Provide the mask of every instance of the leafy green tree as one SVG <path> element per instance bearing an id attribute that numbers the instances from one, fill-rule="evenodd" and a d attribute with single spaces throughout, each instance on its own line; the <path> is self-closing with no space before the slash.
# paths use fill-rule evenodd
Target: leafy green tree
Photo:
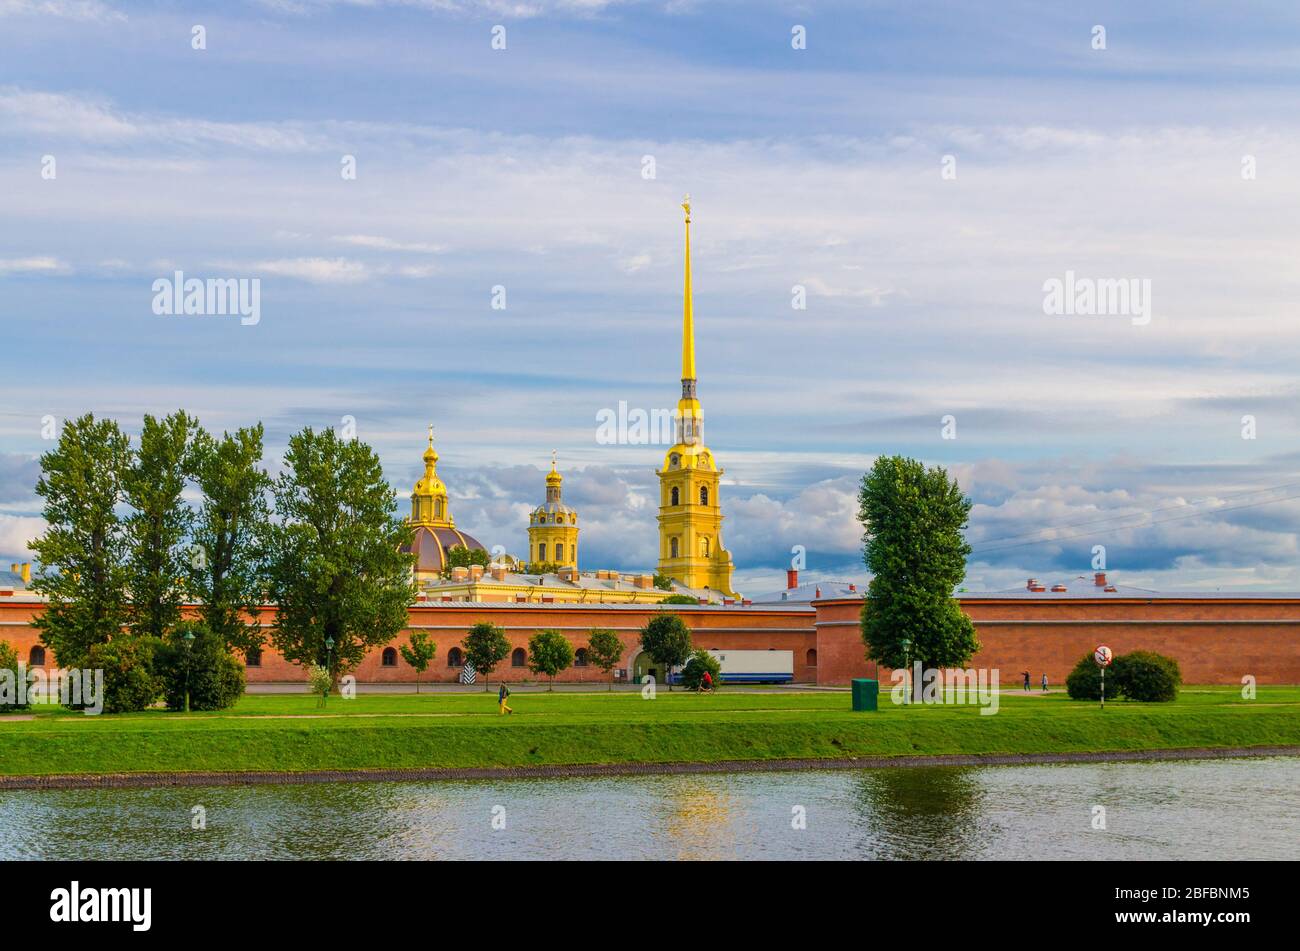
<path id="1" fill-rule="evenodd" d="M 267 493 L 271 482 L 261 464 L 263 449 L 263 428 L 261 424 L 222 435 L 219 440 L 202 430 L 196 434 L 192 452 L 194 477 L 203 499 L 196 518 L 189 549 L 184 559 L 189 591 L 199 603 L 199 615 L 205 627 L 228 647 L 246 654 L 261 647 L 263 639 L 256 611 L 264 593 L 262 546 L 268 523 Z"/>
<path id="2" fill-rule="evenodd" d="M 672 594 L 662 599 L 659 603 L 664 604 L 673 604 L 696 605 L 699 603 L 698 598 L 689 595 L 679 594 Z"/>
<path id="3" fill-rule="evenodd" d="M 490 554 L 482 549 L 470 549 L 462 545 L 455 545 L 446 551 L 446 560 L 443 571 L 443 576 L 450 577 L 453 568 L 458 567 L 482 566 L 487 567 L 490 563 Z"/>
<path id="4" fill-rule="evenodd" d="M 896 456 L 879 458 L 863 478 L 859 495 L 859 518 L 864 526 L 864 562 L 873 575 L 862 610 L 861 627 L 868 657 L 895 669 L 920 661 L 923 677 L 913 683 L 919 701 L 925 672 L 939 668 L 964 666 L 979 647 L 973 623 L 961 610 L 952 594 L 965 576 L 965 560 L 972 550 L 963 537 L 972 503 L 941 467 L 925 468 L 920 461 Z"/>
<path id="5" fill-rule="evenodd" d="M 420 631 L 411 632 L 408 644 L 399 645 L 399 653 L 406 663 L 416 670 L 417 674 L 416 682 L 417 693 L 421 692 L 419 678 L 429 666 L 436 655 L 436 644 L 428 633 Z"/>
<path id="6" fill-rule="evenodd" d="M 466 660 L 476 671 L 484 676 L 484 690 L 487 691 L 487 678 L 510 652 L 510 644 L 502 628 L 489 622 L 478 622 L 469 630 L 461 645 L 465 653 Z"/>
<path id="7" fill-rule="evenodd" d="M 528 664 L 530 671 L 536 674 L 546 674 L 549 679 L 548 691 L 553 691 L 554 676 L 573 665 L 574 657 L 574 648 L 559 630 L 547 629 L 538 632 L 530 638 L 528 650 Z"/>
<path id="8" fill-rule="evenodd" d="M 385 479 L 377 455 L 361 441 L 340 439 L 332 428 L 316 432 L 307 427 L 290 438 L 284 458 L 286 469 L 273 485 L 277 520 L 267 526 L 267 586 L 270 599 L 278 608 L 270 639 L 282 656 L 294 663 L 326 665 L 335 679 L 361 661 L 370 649 L 390 642 L 408 623 L 408 609 L 415 596 L 412 556 L 399 550 L 411 540 L 411 526 L 395 516 L 397 496 Z"/>
<path id="9" fill-rule="evenodd" d="M 653 577 L 653 584 L 657 589 L 671 591 L 673 586 L 672 582 L 673 580 L 670 576 L 656 572 Z"/>
<path id="10" fill-rule="evenodd" d="M 41 630 L 41 642 L 53 650 L 59 666 L 84 668 L 92 645 L 104 644 L 121 633 L 128 619 L 126 604 L 128 538 L 116 509 L 123 500 L 122 479 L 130 464 L 129 439 L 112 420 L 95 420 L 91 413 L 65 424 L 57 446 L 40 457 L 42 473 L 35 490 L 44 501 L 45 533 L 29 544 L 42 570 L 33 579 L 31 589 L 47 598 L 46 609 L 32 623 Z"/>
<path id="11" fill-rule="evenodd" d="M 538 562 L 536 563 L 530 563 L 525 566 L 524 573 L 541 575 L 557 573 L 560 567 L 559 563 L 553 562 Z"/>
<path id="12" fill-rule="evenodd" d="M 692 653 L 691 631 L 680 617 L 671 613 L 660 613 L 651 619 L 640 631 L 641 648 L 664 670 L 664 680 L 668 682 L 670 691 L 673 687 L 669 676 L 672 668 L 683 665 Z"/>
<path id="13" fill-rule="evenodd" d="M 154 656 L 160 642 L 152 638 L 125 636 L 119 636 L 107 642 L 97 643 L 91 646 L 84 666 L 92 670 L 103 670 L 103 713 L 139 712 L 155 704 L 163 696 L 163 683 L 153 669 Z"/>
<path id="14" fill-rule="evenodd" d="M 210 711 L 226 709 L 232 706 L 242 697 L 246 683 L 244 668 L 230 653 L 221 639 L 206 629 L 201 622 L 181 623 L 155 650 L 153 665 L 154 671 L 162 683 L 163 698 L 169 710 L 184 710 L 187 688 L 190 710 L 195 711 Z M 187 645 L 186 632 L 195 635 Z"/>
<path id="15" fill-rule="evenodd" d="M 11 645 L 4 641 L 0 641 L 0 713 L 17 711 L 25 709 L 29 706 L 28 702 L 18 703 L 19 684 L 18 655 Z"/>
<path id="16" fill-rule="evenodd" d="M 708 672 L 712 681 L 712 689 L 716 689 L 721 684 L 721 665 L 717 658 L 704 649 L 698 649 L 693 652 L 683 668 L 681 675 L 683 685 L 692 690 L 702 690 L 704 674 Z"/>
<path id="17" fill-rule="evenodd" d="M 1088 653 L 1079 660 L 1066 679 L 1066 690 L 1070 699 L 1098 701 L 1101 695 L 1101 679 L 1100 668 L 1096 663 L 1092 653 Z M 1119 686 L 1113 675 L 1108 680 L 1106 686 L 1106 699 L 1118 699 L 1120 695 Z"/>
<path id="18" fill-rule="evenodd" d="M 1173 658 L 1154 652 L 1139 650 L 1115 657 L 1112 666 L 1117 693 L 1121 693 L 1129 699 L 1141 702 L 1170 702 L 1176 699 L 1181 678 L 1181 672 L 1178 664 Z"/>
<path id="19" fill-rule="evenodd" d="M 145 414 L 139 446 L 122 478 L 124 497 L 133 510 L 124 522 L 129 548 L 127 559 L 127 584 L 130 594 L 131 630 L 138 635 L 162 639 L 180 623 L 184 589 L 181 579 L 186 568 L 182 546 L 193 520 L 193 511 L 182 498 L 192 463 L 193 444 L 199 429 L 198 422 L 181 410 L 160 420 Z"/>
<path id="20" fill-rule="evenodd" d="M 623 656 L 624 648 L 621 640 L 613 630 L 594 628 L 589 631 L 587 650 L 588 662 L 602 670 L 608 678 Z M 611 692 L 613 681 L 610 680 L 609 689 Z"/>

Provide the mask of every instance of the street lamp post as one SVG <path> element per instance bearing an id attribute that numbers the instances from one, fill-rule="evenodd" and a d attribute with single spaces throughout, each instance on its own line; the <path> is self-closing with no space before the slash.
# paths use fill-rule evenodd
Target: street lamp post
<path id="1" fill-rule="evenodd" d="M 184 711 L 190 713 L 190 692 L 189 687 L 192 647 L 195 637 L 192 629 L 187 629 L 183 635 L 183 639 L 185 646 L 185 688 Z"/>
<path id="2" fill-rule="evenodd" d="M 331 637 L 326 637 L 325 644 L 327 651 L 327 658 L 326 667 L 327 673 L 331 674 L 330 684 L 332 684 L 332 651 L 336 641 Z M 328 700 L 329 684 L 324 688 L 323 700 Z"/>

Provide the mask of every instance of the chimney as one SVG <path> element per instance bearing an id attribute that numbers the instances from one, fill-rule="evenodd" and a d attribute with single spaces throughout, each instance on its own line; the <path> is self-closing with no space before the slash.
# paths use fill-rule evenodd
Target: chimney
<path id="1" fill-rule="evenodd" d="M 850 593 L 856 592 L 856 583 L 851 583 L 847 586 Z"/>
<path id="2" fill-rule="evenodd" d="M 1105 587 L 1107 583 L 1105 572 L 1096 572 L 1094 578 L 1094 582 L 1096 586 Z"/>
<path id="3" fill-rule="evenodd" d="M 1061 593 L 1067 592 L 1068 590 L 1067 585 L 1059 583 L 1051 587 L 1052 592 Z"/>
<path id="4" fill-rule="evenodd" d="M 798 569 L 787 569 L 787 589 L 794 589 L 798 587 Z"/>
<path id="5" fill-rule="evenodd" d="M 31 576 L 31 562 L 24 563 L 15 563 L 11 564 L 11 570 L 16 574 L 20 575 L 25 586 L 30 584 Z"/>
<path id="6" fill-rule="evenodd" d="M 576 568 L 571 566 L 560 567 L 557 573 L 559 578 L 563 581 L 571 583 L 577 582 L 578 572 Z"/>
<path id="7" fill-rule="evenodd" d="M 751 599 L 746 598 L 741 600 L 741 604 L 744 606 L 749 606 L 753 603 Z"/>
<path id="8" fill-rule="evenodd" d="M 490 575 L 495 582 L 504 582 L 507 570 L 504 565 L 493 565 L 490 569 Z"/>
<path id="9" fill-rule="evenodd" d="M 1027 582 L 1027 590 L 1031 591 L 1035 589 L 1038 584 L 1037 579 L 1030 577 Z"/>
<path id="10" fill-rule="evenodd" d="M 698 597 L 697 600 L 699 605 L 706 605 L 709 603 L 708 598 L 704 597 Z"/>
<path id="11" fill-rule="evenodd" d="M 471 565 L 469 568 L 469 581 L 476 582 L 482 578 L 484 571 L 483 565 Z"/>
<path id="12" fill-rule="evenodd" d="M 640 574 L 635 577 L 633 582 L 635 587 L 641 589 L 649 589 L 653 587 L 653 576 L 648 574 Z"/>
<path id="13" fill-rule="evenodd" d="M 820 599 L 822 595 L 819 585 L 815 590 L 815 598 Z"/>

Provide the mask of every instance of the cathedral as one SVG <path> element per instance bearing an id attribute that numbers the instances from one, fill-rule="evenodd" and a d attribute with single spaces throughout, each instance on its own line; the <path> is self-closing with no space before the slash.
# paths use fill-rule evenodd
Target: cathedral
<path id="1" fill-rule="evenodd" d="M 502 553 L 490 557 L 482 543 L 455 528 L 444 483 L 437 477 L 431 426 L 423 476 L 414 486 L 410 521 L 416 533 L 408 551 L 415 555 L 415 573 L 421 600 L 465 601 L 618 602 L 653 603 L 673 594 L 696 598 L 702 603 L 735 603 L 742 601 L 732 588 L 733 561 L 722 540 L 722 515 L 719 487 L 723 470 L 703 440 L 703 413 L 697 392 L 690 248 L 690 196 L 683 201 L 685 224 L 681 391 L 675 414 L 675 440 L 656 473 L 660 487 L 658 563 L 656 572 L 627 573 L 607 569 L 583 572 L 579 566 L 579 513 L 562 501 L 562 477 L 553 451 L 550 471 L 545 477 L 545 500 L 529 514 L 527 556 L 521 559 Z M 451 557 L 454 548 L 464 548 L 467 552 Z"/>

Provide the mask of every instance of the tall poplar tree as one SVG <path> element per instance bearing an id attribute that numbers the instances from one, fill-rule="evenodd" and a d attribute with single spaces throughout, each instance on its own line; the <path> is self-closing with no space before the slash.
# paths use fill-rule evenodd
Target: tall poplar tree
<path id="1" fill-rule="evenodd" d="M 972 550 L 963 537 L 972 503 L 941 467 L 926 468 L 917 460 L 895 456 L 879 458 L 861 482 L 859 519 L 864 524 L 864 562 L 873 575 L 862 611 L 861 626 L 867 657 L 897 670 L 920 661 L 923 673 L 938 668 L 964 666 L 979 647 L 973 623 L 962 611 L 952 594 L 965 576 L 965 560 Z M 917 679 L 912 686 L 918 699 L 924 683 Z"/>
<path id="2" fill-rule="evenodd" d="M 263 451 L 263 428 L 260 423 L 217 438 L 200 429 L 193 445 L 193 472 L 196 483 L 203 496 L 185 558 L 190 593 L 199 603 L 199 613 L 204 625 L 228 647 L 246 652 L 259 648 L 263 640 L 256 613 L 264 592 L 261 546 L 269 514 L 267 495 L 271 482 L 261 463 Z"/>
<path id="3" fill-rule="evenodd" d="M 127 558 L 127 584 L 130 594 L 131 630 L 138 635 L 163 638 L 179 624 L 184 596 L 184 553 L 182 548 L 195 514 L 182 499 L 192 462 L 193 443 L 199 430 L 198 421 L 181 410 L 160 420 L 145 414 L 138 448 L 123 477 L 124 497 L 133 510 L 125 521 L 129 550 Z"/>
<path id="4" fill-rule="evenodd" d="M 52 650 L 60 667 L 85 667 L 91 646 L 107 642 L 120 633 L 128 618 L 126 600 L 128 539 L 117 509 L 123 498 L 123 477 L 131 462 L 129 439 L 112 420 L 97 420 L 91 413 L 65 424 L 56 447 L 40 457 L 42 473 L 35 490 L 42 499 L 46 531 L 29 545 L 41 567 L 30 587 L 48 599 L 46 609 L 32 623 L 40 629 L 42 643 Z"/>
<path id="5" fill-rule="evenodd" d="M 415 596 L 412 556 L 399 550 L 410 541 L 411 528 L 396 515 L 396 494 L 384 478 L 378 457 L 361 441 L 340 439 L 331 428 L 316 432 L 307 427 L 290 438 L 285 458 L 286 469 L 274 483 L 276 519 L 267 530 L 267 575 L 269 594 L 279 610 L 270 638 L 276 649 L 291 662 L 328 666 L 334 678 L 355 666 L 371 648 L 388 643 L 408 624 L 408 609 Z"/>

